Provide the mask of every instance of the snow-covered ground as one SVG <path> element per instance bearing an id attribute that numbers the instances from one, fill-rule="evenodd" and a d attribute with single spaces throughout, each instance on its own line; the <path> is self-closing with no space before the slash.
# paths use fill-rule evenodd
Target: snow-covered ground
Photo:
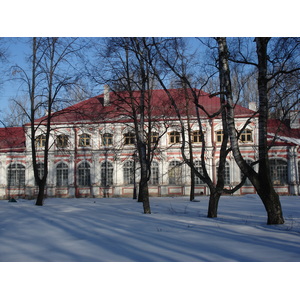
<path id="1" fill-rule="evenodd" d="M 191 202 L 186 198 L 151 198 L 152 215 L 142 214 L 142 204 L 128 198 L 88 199 L 46 199 L 43 207 L 35 206 L 33 201 L 19 199 L 17 203 L 11 203 L 6 200 L 0 201 L 0 262 L 31 262 L 35 261 L 46 262 L 123 262 L 127 261 L 138 262 L 223 262 L 227 261 L 250 262 L 300 262 L 300 197 L 280 197 L 285 218 L 285 225 L 266 226 L 266 214 L 260 199 L 255 195 L 247 195 L 242 197 L 223 196 L 220 201 L 218 219 L 206 219 L 208 197 L 199 197 L 200 202 Z"/>
<path id="2" fill-rule="evenodd" d="M 55 299 L 113 299 L 199 299 L 203 298 L 216 299 L 281 299 L 285 298 L 298 299 L 298 279 L 300 255 L 300 197 L 280 197 L 286 222 L 284 225 L 270 226 L 266 225 L 266 213 L 260 200 L 255 194 L 241 197 L 222 196 L 219 206 L 219 216 L 215 219 L 206 218 L 208 197 L 199 197 L 200 202 L 189 202 L 187 197 L 169 198 L 151 198 L 152 215 L 142 214 L 142 204 L 130 199 L 46 199 L 43 207 L 35 206 L 33 201 L 19 199 L 17 203 L 11 203 L 6 200 L 0 201 L 0 277 L 1 287 L 0 294 L 5 295 L 5 299 Z M 293 262 L 268 264 L 254 263 L 198 263 L 201 262 Z M 7 262 L 94 262 L 85 264 L 69 263 L 4 263 Z M 94 263 L 97 262 L 161 262 L 152 264 L 146 263 Z"/>

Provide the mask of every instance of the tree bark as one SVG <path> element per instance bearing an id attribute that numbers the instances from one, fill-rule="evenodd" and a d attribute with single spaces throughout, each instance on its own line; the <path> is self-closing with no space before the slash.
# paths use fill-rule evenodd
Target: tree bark
<path id="1" fill-rule="evenodd" d="M 221 193 L 215 190 L 210 194 L 209 201 L 208 212 L 207 217 L 210 218 L 216 218 L 217 216 L 219 200 L 221 196 Z"/>
<path id="2" fill-rule="evenodd" d="M 228 61 L 228 50 L 226 40 L 226 38 L 217 38 L 219 46 L 219 63 L 220 81 L 227 100 L 227 118 L 228 128 L 232 150 L 235 160 L 242 172 L 247 176 L 254 186 L 264 205 L 268 216 L 267 224 L 283 224 L 284 222 L 281 206 L 278 195 L 274 189 L 271 179 L 268 156 L 267 133 L 268 108 L 267 85 L 267 47 L 268 39 L 257 40 L 258 67 L 259 71 L 258 84 L 260 106 L 259 109 L 259 173 L 256 173 L 252 167 L 247 164 L 240 153 L 237 134 L 235 129 L 234 114 L 234 107 L 230 77 L 230 71 Z"/>
<path id="3" fill-rule="evenodd" d="M 43 206 L 45 195 L 45 188 L 46 184 L 42 179 L 38 185 L 38 193 L 35 205 L 39 206 Z"/>
<path id="4" fill-rule="evenodd" d="M 284 220 L 282 214 L 281 204 L 278 195 L 274 189 L 271 179 L 268 154 L 267 135 L 267 125 L 269 109 L 268 94 L 268 89 L 267 66 L 268 60 L 267 49 L 269 38 L 256 38 L 257 53 L 258 61 L 258 81 L 259 103 L 259 173 L 260 189 L 257 191 L 261 198 L 265 206 L 268 216 L 268 224 L 283 224 Z"/>

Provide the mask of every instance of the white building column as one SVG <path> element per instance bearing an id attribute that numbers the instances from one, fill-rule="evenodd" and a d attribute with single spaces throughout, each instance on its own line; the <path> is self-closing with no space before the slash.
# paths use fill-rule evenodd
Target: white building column
<path id="1" fill-rule="evenodd" d="M 292 147 L 289 149 L 288 156 L 288 176 L 290 188 L 290 193 L 293 195 L 299 195 L 299 178 L 297 160 L 297 154 L 298 146 L 294 147 Z"/>

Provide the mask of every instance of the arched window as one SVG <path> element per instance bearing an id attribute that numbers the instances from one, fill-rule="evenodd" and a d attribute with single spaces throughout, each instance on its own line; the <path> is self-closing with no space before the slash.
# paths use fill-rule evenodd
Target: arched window
<path id="1" fill-rule="evenodd" d="M 102 145 L 104 146 L 108 146 L 113 144 L 113 135 L 109 133 L 106 133 L 102 135 Z"/>
<path id="2" fill-rule="evenodd" d="M 56 186 L 60 187 L 61 186 L 68 186 L 68 165 L 64 163 L 59 163 L 56 168 Z"/>
<path id="3" fill-rule="evenodd" d="M 112 186 L 113 184 L 113 167 L 112 163 L 108 162 L 103 162 L 101 165 L 101 185 L 105 187 L 108 186 Z"/>
<path id="4" fill-rule="evenodd" d="M 79 146 L 82 147 L 87 147 L 91 146 L 91 138 L 89 134 L 83 134 L 79 136 Z"/>
<path id="5" fill-rule="evenodd" d="M 37 148 L 44 148 L 45 146 L 46 140 L 46 136 L 44 135 L 41 135 L 37 136 L 35 140 L 35 144 Z"/>
<path id="6" fill-rule="evenodd" d="M 194 166 L 197 171 L 202 175 L 203 175 L 203 170 L 201 165 L 201 161 L 198 160 L 194 162 Z M 201 185 L 205 184 L 196 174 L 194 175 L 195 181 L 195 185 Z"/>
<path id="7" fill-rule="evenodd" d="M 281 159 L 270 159 L 270 168 L 271 178 L 274 186 L 275 185 L 284 185 L 288 184 L 288 169 L 287 162 Z"/>
<path id="8" fill-rule="evenodd" d="M 169 144 L 173 144 L 181 142 L 180 141 L 180 133 L 176 131 L 173 131 L 169 133 Z"/>
<path id="9" fill-rule="evenodd" d="M 10 165 L 9 164 L 8 171 L 8 177 L 7 175 L 8 181 L 8 186 L 11 187 L 21 187 L 25 186 L 25 168 L 22 164 L 14 163 Z"/>
<path id="10" fill-rule="evenodd" d="M 157 162 L 155 161 L 153 161 L 151 165 L 151 174 L 149 182 L 149 184 L 154 185 L 158 185 L 159 183 L 159 167 Z"/>
<path id="11" fill-rule="evenodd" d="M 182 184 L 182 167 L 180 162 L 178 161 L 171 161 L 169 165 L 168 173 L 169 179 L 169 184 Z"/>
<path id="12" fill-rule="evenodd" d="M 91 185 L 90 169 L 90 165 L 86 162 L 82 162 L 78 167 L 78 182 L 79 186 L 84 186 L 82 187 L 89 186 Z"/>
<path id="13" fill-rule="evenodd" d="M 124 163 L 123 168 L 123 174 L 124 184 L 126 185 L 133 184 L 134 182 L 134 176 L 135 172 L 134 167 L 134 162 L 132 161 L 128 161 Z"/>

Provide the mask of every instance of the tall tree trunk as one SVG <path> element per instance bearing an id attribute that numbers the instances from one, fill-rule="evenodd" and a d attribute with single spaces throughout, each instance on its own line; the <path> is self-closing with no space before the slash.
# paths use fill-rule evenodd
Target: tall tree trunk
<path id="1" fill-rule="evenodd" d="M 38 185 L 38 193 L 35 205 L 39 206 L 43 206 L 43 205 L 45 194 L 46 181 L 45 183 L 42 179 Z"/>
<path id="2" fill-rule="evenodd" d="M 208 213 L 207 216 L 209 218 L 216 218 L 217 216 L 219 200 L 221 196 L 221 193 L 211 189 L 211 193 L 209 199 Z"/>
<path id="3" fill-rule="evenodd" d="M 283 224 L 284 220 L 282 214 L 281 204 L 279 200 L 279 197 L 274 188 L 271 179 L 268 155 L 267 134 L 267 125 L 269 109 L 268 90 L 267 65 L 268 61 L 267 48 L 270 38 L 256 38 L 256 42 L 258 62 L 258 81 L 259 103 L 259 179 L 261 183 L 261 189 L 257 190 L 265 206 L 268 216 L 268 224 Z"/>
<path id="4" fill-rule="evenodd" d="M 143 202 L 144 213 L 147 214 L 151 214 L 149 198 L 148 183 L 148 166 L 146 152 L 146 146 L 144 142 L 140 140 L 138 142 L 139 154 L 141 169 L 141 176 L 139 184 L 139 187 L 138 202 Z"/>
<path id="5" fill-rule="evenodd" d="M 254 186 L 264 205 L 268 216 L 267 224 L 283 224 L 284 222 L 281 206 L 278 195 L 274 189 L 271 179 L 268 156 L 267 133 L 268 107 L 267 86 L 268 82 L 267 77 L 267 47 L 268 39 L 266 38 L 256 39 L 257 44 L 258 64 L 259 74 L 258 81 L 259 99 L 260 103 L 259 112 L 259 173 L 257 174 L 252 167 L 247 164 L 240 153 L 237 136 L 235 128 L 234 115 L 234 107 L 228 60 L 228 50 L 226 40 L 226 38 L 217 38 L 219 46 L 219 60 L 220 64 L 219 68 L 221 85 L 223 85 L 223 91 L 226 96 L 227 102 L 227 120 L 232 150 L 235 160 L 242 172 L 247 176 Z"/>
<path id="6" fill-rule="evenodd" d="M 149 199 L 149 193 L 148 184 L 147 180 L 141 180 L 139 184 L 139 190 L 138 201 L 143 203 L 143 209 L 145 214 L 151 214 L 150 204 Z"/>
<path id="7" fill-rule="evenodd" d="M 191 189 L 190 192 L 190 201 L 194 201 L 195 199 L 195 175 L 194 168 L 190 168 L 191 183 L 190 188 Z"/>
<path id="8" fill-rule="evenodd" d="M 147 159 L 147 153 L 145 137 L 144 130 L 145 132 L 145 112 L 146 90 L 146 85 L 148 78 L 148 74 L 147 69 L 145 65 L 144 51 L 143 47 L 138 39 L 134 38 L 133 40 L 136 46 L 136 56 L 139 62 L 141 79 L 141 95 L 139 103 L 139 108 L 140 120 L 136 117 L 134 121 L 137 141 L 137 145 L 140 163 L 141 171 L 141 176 L 139 186 L 139 190 L 138 201 L 143 202 L 144 214 L 151 214 L 149 198 L 148 183 L 148 169 L 150 165 Z"/>

